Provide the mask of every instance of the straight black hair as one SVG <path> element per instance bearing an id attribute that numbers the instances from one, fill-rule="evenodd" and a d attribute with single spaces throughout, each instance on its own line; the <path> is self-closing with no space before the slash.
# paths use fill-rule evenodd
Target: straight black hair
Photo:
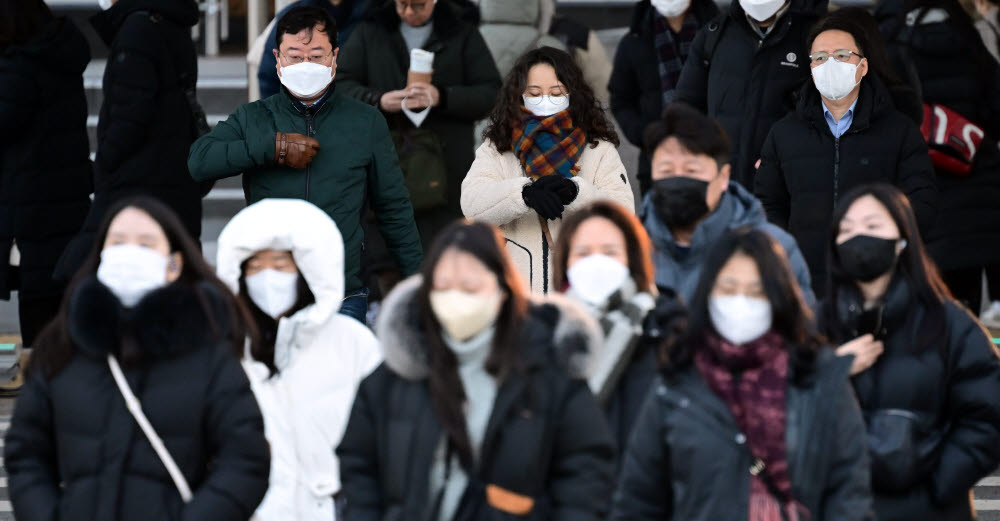
<path id="1" fill-rule="evenodd" d="M 810 48 L 820 33 L 830 30 L 839 30 L 851 34 L 859 48 L 860 53 L 868 60 L 869 68 L 887 87 L 893 87 L 905 84 L 896 73 L 888 54 L 883 36 L 880 31 L 877 19 L 865 9 L 860 7 L 843 7 L 827 14 L 813 27 L 809 35 L 808 44 Z"/>
<path id="2" fill-rule="evenodd" d="M 915 216 L 906 196 L 894 186 L 882 182 L 860 186 L 847 193 L 841 200 L 833 215 L 827 243 L 828 261 L 827 297 L 822 308 L 822 315 L 825 332 L 834 342 L 841 343 L 852 339 L 848 325 L 842 323 L 837 310 L 837 298 L 847 292 L 859 292 L 857 282 L 844 269 L 836 246 L 841 222 L 852 205 L 862 197 L 872 196 L 887 210 L 900 232 L 900 238 L 907 241 L 897 260 L 894 277 L 900 278 L 911 288 L 920 304 L 925 308 L 926 314 L 914 330 L 915 338 L 908 344 L 918 352 L 932 346 L 939 345 L 946 329 L 945 302 L 950 299 L 950 292 L 940 277 L 935 264 L 927 253 L 920 234 Z M 910 313 L 910 319 L 915 319 L 916 313 Z"/>
<path id="3" fill-rule="evenodd" d="M 25 43 L 36 37 L 43 27 L 53 19 L 53 14 L 43 0 L 0 0 L 0 51 L 10 46 Z"/>
<path id="4" fill-rule="evenodd" d="M 327 11 L 321 8 L 312 6 L 299 6 L 291 8 L 276 24 L 275 49 L 280 49 L 282 38 L 285 34 L 295 34 L 308 29 L 311 39 L 313 30 L 318 26 L 320 31 L 328 35 L 333 49 L 338 49 L 338 29 L 336 21 Z"/>
<path id="5" fill-rule="evenodd" d="M 813 315 L 794 276 L 782 246 L 766 232 L 748 227 L 741 227 L 725 232 L 710 250 L 705 260 L 696 290 L 690 303 L 687 327 L 680 336 L 665 339 L 660 351 L 660 363 L 666 377 L 670 378 L 691 365 L 696 350 L 704 348 L 705 336 L 714 330 L 708 311 L 708 303 L 720 271 L 733 256 L 742 254 L 754 259 L 760 274 L 765 294 L 771 306 L 773 319 L 771 329 L 783 338 L 789 351 L 795 382 L 803 382 L 812 372 L 817 354 L 824 341 L 815 329 Z"/>
<path id="6" fill-rule="evenodd" d="M 524 369 L 519 337 L 528 309 L 527 288 L 506 253 L 505 240 L 498 228 L 487 224 L 460 220 L 453 223 L 440 232 L 425 257 L 421 270 L 422 284 L 417 293 L 416 302 L 419 307 L 421 327 L 427 342 L 431 402 L 436 414 L 465 468 L 472 469 L 473 453 L 466 426 L 463 407 L 466 397 L 458 372 L 457 358 L 443 340 L 441 326 L 433 312 L 430 301 L 430 294 L 434 285 L 434 270 L 445 252 L 456 250 L 473 256 L 497 277 L 500 288 L 506 297 L 496 320 L 493 344 L 485 364 L 485 369 L 499 380 Z"/>
<path id="7" fill-rule="evenodd" d="M 119 201 L 108 210 L 99 228 L 92 248 L 68 286 L 63 298 L 59 312 L 51 323 L 42 331 L 36 344 L 30 364 L 39 366 L 46 377 L 51 378 L 60 372 L 70 361 L 75 353 L 75 346 L 69 334 L 68 310 L 70 301 L 77 288 L 87 279 L 95 275 L 101 261 L 101 255 L 112 220 L 125 209 L 134 208 L 144 213 L 154 220 L 163 230 L 172 253 L 180 253 L 183 262 L 181 274 L 174 283 L 185 285 L 194 291 L 215 337 L 228 340 L 233 356 L 242 357 L 245 344 L 249 341 L 252 350 L 257 346 L 257 332 L 247 310 L 217 277 L 213 268 L 204 260 L 199 246 L 189 235 L 179 217 L 165 204 L 150 197 L 140 196 Z M 135 365 L 142 362 L 142 351 L 127 338 L 123 338 L 121 357 L 123 365 Z M 221 330 L 222 325 L 215 320 L 216 312 L 212 310 L 218 306 L 197 285 L 209 285 L 214 291 L 215 297 L 221 298 L 227 318 L 227 330 Z"/>
<path id="8" fill-rule="evenodd" d="M 674 102 L 667 107 L 662 118 L 648 125 L 644 133 L 644 143 L 646 151 L 650 155 L 666 140 L 671 137 L 676 138 L 684 148 L 694 155 L 706 155 L 714 159 L 720 168 L 731 162 L 731 142 L 721 124 L 692 107 L 681 102 Z"/>

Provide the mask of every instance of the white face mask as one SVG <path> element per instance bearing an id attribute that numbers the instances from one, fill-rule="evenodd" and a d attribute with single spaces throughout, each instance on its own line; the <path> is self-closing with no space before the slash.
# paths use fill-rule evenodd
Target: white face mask
<path id="1" fill-rule="evenodd" d="M 766 21 L 776 14 L 785 4 L 785 0 L 740 0 L 740 5 L 749 17 L 759 22 Z"/>
<path id="2" fill-rule="evenodd" d="M 408 96 L 403 98 L 401 106 L 403 112 L 406 116 L 418 129 L 427 117 L 431 109 L 430 104 L 432 100 L 429 93 L 427 95 L 428 106 L 419 112 L 415 112 L 407 107 Z"/>
<path id="3" fill-rule="evenodd" d="M 526 95 L 522 95 L 525 107 L 537 117 L 548 117 L 560 112 L 568 109 L 570 105 L 569 98 L 569 94 L 562 96 L 553 96 L 545 95 L 537 97 L 531 97 Z"/>
<path id="4" fill-rule="evenodd" d="M 601 254 L 593 254 L 576 261 L 567 271 L 567 276 L 573 293 L 579 296 L 588 303 L 594 306 L 602 306 L 610 296 L 622 287 L 630 275 L 629 269 L 618 261 L 608 256 Z"/>
<path id="5" fill-rule="evenodd" d="M 502 302 L 502 295 L 499 291 L 492 295 L 486 295 L 472 294 L 458 290 L 448 290 L 444 291 L 431 291 L 429 296 L 432 309 L 436 317 L 444 330 L 454 341 L 466 341 L 484 330 L 494 322 L 499 312 Z"/>
<path id="6" fill-rule="evenodd" d="M 671 18 L 679 16 L 685 13 L 690 5 L 690 0 L 651 0 L 652 5 L 662 17 Z"/>
<path id="7" fill-rule="evenodd" d="M 753 298 L 742 295 L 734 296 L 712 296 L 709 300 L 709 312 L 712 323 L 719 335 L 734 345 L 741 345 L 759 338 L 771 329 L 772 321 L 772 310 L 768 300 L 760 298 Z"/>
<path id="8" fill-rule="evenodd" d="M 131 244 L 123 244 L 105 248 L 101 254 L 101 262 L 97 271 L 97 279 L 114 293 L 123 306 L 129 308 L 133 307 L 148 293 L 166 285 L 168 258 L 160 253 L 148 248 Z"/>
<path id="9" fill-rule="evenodd" d="M 113 4 L 113 0 L 98 0 L 98 4 L 101 10 L 106 10 L 113 6 L 111 5 Z"/>
<path id="10" fill-rule="evenodd" d="M 849 95 L 860 82 L 855 81 L 858 64 L 841 62 L 829 57 L 823 64 L 811 69 L 816 88 L 823 97 L 830 100 L 839 100 Z"/>
<path id="11" fill-rule="evenodd" d="M 288 273 L 270 269 L 265 269 L 260 272 L 245 278 L 248 295 L 259 308 L 271 317 L 276 319 L 291 309 L 298 297 L 297 285 L 299 276 L 298 272 Z"/>
<path id="12" fill-rule="evenodd" d="M 300 63 L 280 68 L 280 81 L 295 97 L 308 99 L 315 97 L 328 87 L 333 80 L 333 68 L 310 62 Z"/>

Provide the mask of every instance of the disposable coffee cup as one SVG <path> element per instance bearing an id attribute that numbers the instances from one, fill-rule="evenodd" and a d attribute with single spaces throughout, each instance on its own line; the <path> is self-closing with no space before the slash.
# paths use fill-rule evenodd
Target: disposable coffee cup
<path id="1" fill-rule="evenodd" d="M 413 49 L 410 54 L 410 65 L 407 78 L 407 85 L 419 82 L 430 83 L 433 70 L 434 53 L 419 49 Z"/>

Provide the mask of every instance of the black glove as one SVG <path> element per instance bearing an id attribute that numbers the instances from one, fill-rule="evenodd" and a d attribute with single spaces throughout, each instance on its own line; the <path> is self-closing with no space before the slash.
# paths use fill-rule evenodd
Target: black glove
<path id="1" fill-rule="evenodd" d="M 525 185 L 522 191 L 522 197 L 526 205 L 542 217 L 548 220 L 553 220 L 561 217 L 563 212 L 564 207 L 557 193 L 553 191 L 546 189 L 546 185 L 550 182 L 542 183 L 542 180 L 553 176 L 546 176 L 532 183 Z"/>
<path id="2" fill-rule="evenodd" d="M 543 177 L 554 179 L 545 186 L 548 190 L 553 191 L 558 195 L 563 205 L 568 205 L 574 201 L 579 192 L 579 188 L 577 184 L 570 179 L 557 174 Z"/>

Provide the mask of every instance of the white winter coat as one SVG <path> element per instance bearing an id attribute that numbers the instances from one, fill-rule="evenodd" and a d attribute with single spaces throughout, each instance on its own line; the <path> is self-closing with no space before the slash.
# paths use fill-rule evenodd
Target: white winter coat
<path id="1" fill-rule="evenodd" d="M 275 362 L 280 372 L 271 378 L 265 365 L 247 358 L 244 365 L 264 418 L 266 436 L 270 443 L 272 458 L 269 489 L 255 515 L 261 521 L 330 521 L 335 518 L 333 495 L 340 490 L 339 465 L 335 450 L 343 435 L 358 385 L 382 360 L 374 335 L 359 322 L 338 313 L 344 293 L 343 261 L 344 253 L 343 240 L 334 222 L 322 211 L 306 201 L 287 199 L 266 199 L 244 209 L 229 222 L 218 240 L 218 275 L 234 292 L 238 292 L 242 263 L 261 249 L 290 250 L 298 267 L 315 297 L 315 303 L 279 321 L 275 349 Z"/>
<path id="2" fill-rule="evenodd" d="M 551 253 L 544 237 L 538 214 L 526 205 L 522 197 L 522 188 L 531 181 L 525 174 L 519 160 L 511 150 L 500 154 L 490 141 L 486 141 L 477 151 L 475 159 L 462 185 L 461 204 L 465 217 L 499 226 L 507 239 L 507 252 L 535 293 L 547 293 L 551 290 Z M 598 200 L 609 200 L 622 205 L 631 212 L 635 210 L 634 198 L 626 170 L 613 144 L 601 140 L 595 149 L 587 145 L 578 162 L 580 169 L 574 180 L 579 189 L 578 197 L 565 208 L 564 217 Z M 561 219 L 546 221 L 553 241 L 557 240 Z"/>

